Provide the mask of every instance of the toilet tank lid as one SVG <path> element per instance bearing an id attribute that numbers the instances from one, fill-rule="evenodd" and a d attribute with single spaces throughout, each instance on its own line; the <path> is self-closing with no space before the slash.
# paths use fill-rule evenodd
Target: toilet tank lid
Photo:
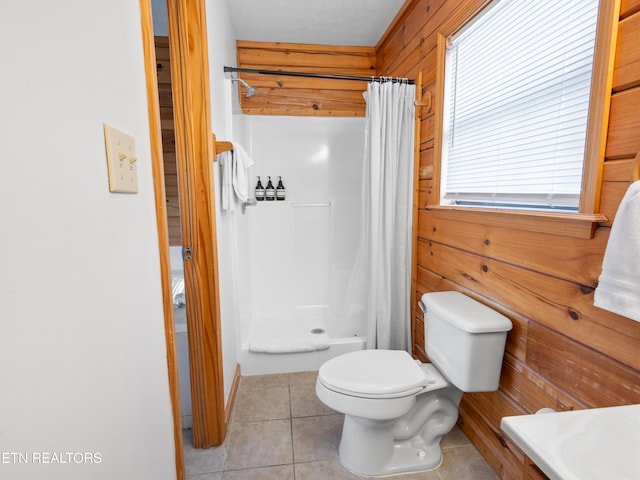
<path id="1" fill-rule="evenodd" d="M 438 292 L 426 293 L 421 298 L 426 307 L 426 315 L 433 313 L 461 330 L 471 333 L 487 333 L 508 331 L 512 329 L 512 323 L 508 318 L 483 304 L 457 291 Z"/>

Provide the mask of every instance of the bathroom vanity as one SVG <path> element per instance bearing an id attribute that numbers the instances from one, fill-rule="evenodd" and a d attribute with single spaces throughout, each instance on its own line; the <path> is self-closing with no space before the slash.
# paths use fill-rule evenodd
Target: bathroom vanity
<path id="1" fill-rule="evenodd" d="M 633 405 L 505 417 L 501 420 L 501 427 L 532 461 L 552 480 L 640 480 L 640 405 Z"/>

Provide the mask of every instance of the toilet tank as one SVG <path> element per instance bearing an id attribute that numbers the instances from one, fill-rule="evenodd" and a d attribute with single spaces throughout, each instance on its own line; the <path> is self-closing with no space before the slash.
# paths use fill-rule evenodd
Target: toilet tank
<path id="1" fill-rule="evenodd" d="M 451 383 L 464 392 L 495 391 L 498 387 L 507 333 L 512 327 L 512 323 L 507 317 L 463 294 L 455 291 L 426 293 L 421 297 L 425 308 L 424 322 L 425 326 L 425 350 L 430 360 Z"/>

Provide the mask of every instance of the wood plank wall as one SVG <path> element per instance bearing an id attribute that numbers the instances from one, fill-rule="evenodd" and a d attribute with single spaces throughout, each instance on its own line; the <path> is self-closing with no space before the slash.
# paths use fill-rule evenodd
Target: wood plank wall
<path id="1" fill-rule="evenodd" d="M 565 237 L 562 232 L 535 233 L 508 225 L 494 226 L 470 222 L 468 217 L 429 209 L 437 200 L 432 198 L 435 120 L 433 112 L 425 112 L 421 121 L 420 190 L 418 222 L 418 297 L 428 291 L 459 290 L 491 306 L 511 318 L 515 328 L 509 334 L 499 392 L 465 394 L 461 405 L 460 422 L 464 432 L 503 479 L 544 478 L 498 427 L 503 416 L 535 412 L 544 406 L 560 410 L 640 403 L 640 323 L 593 307 L 593 297 L 611 224 L 599 225 L 592 239 Z M 631 160 L 640 149 L 640 123 L 637 119 L 640 98 L 640 0 L 622 1 L 611 110 L 602 189 L 601 210 L 611 221 L 630 182 Z M 424 82 L 423 92 L 430 93 L 434 102 L 438 102 L 436 84 L 436 34 L 445 22 L 479 8 L 483 0 L 410 0 L 377 47 L 378 74 L 415 77 L 422 71 Z M 414 355 L 425 361 L 422 316 L 418 313 L 414 321 Z"/>
<path id="2" fill-rule="evenodd" d="M 367 89 L 366 82 L 318 79 L 299 77 L 265 75 L 241 73 L 237 75 L 257 89 L 257 94 L 246 98 L 246 88 L 239 86 L 241 108 L 245 114 L 319 116 L 363 116 L 365 112 L 365 104 L 362 94 Z M 373 76 L 376 71 L 376 58 L 375 47 L 354 47 L 237 41 L 237 68 L 274 70 L 355 76 Z"/>
<path id="3" fill-rule="evenodd" d="M 167 209 L 170 246 L 181 246 L 181 233 L 178 190 L 174 126 L 171 81 L 171 73 L 169 53 L 169 42 L 168 37 L 155 36 L 155 41 L 161 125 Z"/>

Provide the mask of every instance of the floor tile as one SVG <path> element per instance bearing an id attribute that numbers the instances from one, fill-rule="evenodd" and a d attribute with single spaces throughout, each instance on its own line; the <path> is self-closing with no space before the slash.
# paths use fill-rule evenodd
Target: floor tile
<path id="1" fill-rule="evenodd" d="M 327 479 L 336 480 L 361 480 L 365 479 L 376 480 L 384 479 L 397 480 L 442 480 L 436 470 L 423 471 L 408 473 L 402 473 L 385 476 L 365 476 L 354 474 L 343 467 L 338 459 L 324 461 L 300 463 L 295 463 L 296 480 L 323 480 Z"/>
<path id="2" fill-rule="evenodd" d="M 291 412 L 290 406 L 289 387 L 285 387 L 279 386 L 266 388 L 255 386 L 245 386 L 237 399 L 233 414 L 233 422 L 245 422 L 271 420 L 290 418 Z"/>
<path id="3" fill-rule="evenodd" d="M 355 474 L 349 471 L 341 465 L 338 459 L 323 461 L 299 463 L 295 463 L 295 480 L 361 480 L 365 479 L 376 480 L 384 479 L 397 480 L 442 480 L 435 470 L 416 472 L 404 474 L 396 474 L 389 476 L 363 476 Z"/>
<path id="4" fill-rule="evenodd" d="M 397 473 L 385 478 L 390 478 L 394 480 L 442 480 L 438 474 L 437 468 L 433 470 L 423 470 L 419 472 L 401 473 Z M 378 479 L 381 477 L 365 477 L 368 478 Z"/>
<path id="5" fill-rule="evenodd" d="M 288 374 L 271 374 L 265 375 L 242 376 L 240 379 L 239 392 L 246 387 L 257 388 L 285 387 L 289 385 L 289 378 Z"/>
<path id="6" fill-rule="evenodd" d="M 472 445 L 470 441 L 460 428 L 456 425 L 449 433 L 442 437 L 441 444 L 441 448 L 443 449 L 462 446 L 467 446 Z"/>
<path id="7" fill-rule="evenodd" d="M 240 470 L 228 471 L 224 473 L 223 480 L 294 480 L 294 467 L 293 464 L 287 465 Z"/>
<path id="8" fill-rule="evenodd" d="M 235 423 L 229 435 L 227 458 L 225 465 L 225 470 L 241 469 L 288 464 L 293 464 L 291 426 L 291 421 L 287 419 L 259 422 Z"/>
<path id="9" fill-rule="evenodd" d="M 295 463 L 295 480 L 325 480 L 329 479 L 334 480 L 361 480 L 368 477 L 359 476 L 352 473 L 347 470 L 340 464 L 339 460 L 336 459 L 331 461 L 327 461 L 300 463 Z"/>
<path id="10" fill-rule="evenodd" d="M 441 480 L 441 478 L 437 472 L 437 468 L 432 470 L 422 471 L 409 473 L 397 474 L 386 478 L 391 478 L 394 480 Z M 371 478 L 377 478 L 375 477 L 368 477 Z"/>
<path id="11" fill-rule="evenodd" d="M 295 384 L 290 386 L 291 416 L 294 417 L 300 417 L 336 414 L 336 412 L 322 403 L 317 397 L 315 390 L 315 382 L 311 385 L 303 384 Z"/>
<path id="12" fill-rule="evenodd" d="M 315 386 L 316 381 L 318 373 L 317 371 L 307 371 L 305 372 L 293 372 L 288 374 L 289 385 L 300 385 Z"/>
<path id="13" fill-rule="evenodd" d="M 185 461 L 185 469 L 187 476 L 216 472 L 223 472 L 226 454 L 226 450 L 225 446 L 221 446 L 205 449 L 197 449 L 193 447 L 193 443 L 192 430 L 186 428 L 183 432 L 183 449 Z"/>
<path id="14" fill-rule="evenodd" d="M 221 472 L 215 472 L 213 473 L 209 473 L 192 475 L 188 475 L 186 476 L 186 480 L 223 480 L 223 473 Z"/>
<path id="15" fill-rule="evenodd" d="M 341 436 L 344 417 L 342 414 L 335 415 L 297 418 L 292 419 L 294 455 L 295 462 L 304 462 L 335 459 L 339 458 L 338 448 Z"/>
<path id="16" fill-rule="evenodd" d="M 436 470 L 442 480 L 499 480 L 499 478 L 493 471 L 483 458 L 473 446 L 463 446 L 465 447 L 450 448 L 443 451 L 443 461 L 440 467 Z"/>
<path id="17" fill-rule="evenodd" d="M 340 464 L 338 451 L 344 416 L 323 405 L 315 395 L 316 372 L 298 372 L 294 373 L 241 377 L 233 413 L 224 445 L 210 449 L 193 449 L 191 430 L 184 430 L 184 446 L 187 480 L 314 480 L 318 479 L 347 480 L 369 479 L 377 477 L 364 477 L 350 473 Z M 393 480 L 499 480 L 497 476 L 472 445 L 464 433 L 457 426 L 442 439 L 443 464 L 435 470 L 392 475 Z"/>

